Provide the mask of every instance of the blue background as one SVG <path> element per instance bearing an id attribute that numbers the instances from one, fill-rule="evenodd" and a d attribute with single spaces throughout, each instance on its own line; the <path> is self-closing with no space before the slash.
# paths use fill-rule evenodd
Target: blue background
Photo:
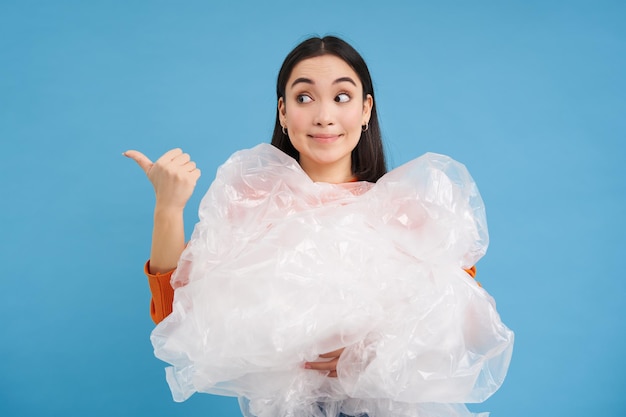
<path id="1" fill-rule="evenodd" d="M 192 230 L 199 200 L 211 182 L 216 169 L 233 151 L 269 141 L 275 114 L 274 80 L 285 54 L 310 35 L 337 34 L 352 43 L 367 60 L 374 79 L 382 127 L 391 168 L 428 151 L 448 154 L 465 163 L 477 182 L 487 206 L 491 237 L 490 251 L 478 265 L 480 282 L 496 298 L 503 321 L 516 332 L 516 347 L 507 379 L 499 392 L 474 410 L 492 410 L 492 416 L 626 416 L 626 363 L 624 254 L 626 247 L 626 191 L 624 169 L 626 161 L 626 5 L 618 1 L 384 1 L 246 2 L 242 1 L 0 1 L 0 213 L 1 222 L 0 357 L 0 416 L 239 416 L 235 399 L 197 394 L 181 405 L 173 402 L 164 378 L 163 364 L 153 357 L 149 336 L 153 326 L 148 314 L 149 291 L 141 268 L 149 253 L 154 193 L 140 169 L 120 153 L 134 147 L 155 158 L 170 148 L 181 147 L 192 155 L 204 173 L 187 210 L 187 231 Z"/>

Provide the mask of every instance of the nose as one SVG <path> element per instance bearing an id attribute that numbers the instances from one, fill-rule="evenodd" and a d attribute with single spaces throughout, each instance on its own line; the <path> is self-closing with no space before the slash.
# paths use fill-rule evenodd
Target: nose
<path id="1" fill-rule="evenodd" d="M 328 126 L 334 124 L 333 107 L 334 102 L 330 103 L 323 101 L 319 101 L 317 108 L 317 112 L 314 119 L 314 124 L 317 126 Z"/>

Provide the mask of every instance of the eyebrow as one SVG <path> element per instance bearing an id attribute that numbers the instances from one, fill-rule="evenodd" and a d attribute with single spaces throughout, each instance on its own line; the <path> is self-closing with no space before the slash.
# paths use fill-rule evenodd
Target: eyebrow
<path id="1" fill-rule="evenodd" d="M 304 83 L 308 84 L 315 85 L 314 81 L 308 78 L 302 77 L 295 79 L 291 86 L 292 89 L 296 84 L 300 83 Z M 350 77 L 340 77 L 333 82 L 333 84 L 337 84 L 343 82 L 348 82 L 352 84 L 356 87 L 357 86 L 354 80 Z"/>

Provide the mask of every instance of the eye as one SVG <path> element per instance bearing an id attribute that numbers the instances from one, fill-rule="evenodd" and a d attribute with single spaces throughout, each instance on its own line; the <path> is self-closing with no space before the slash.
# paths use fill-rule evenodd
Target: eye
<path id="1" fill-rule="evenodd" d="M 312 101 L 312 99 L 310 96 L 303 94 L 299 94 L 298 96 L 297 94 L 296 101 L 299 103 L 303 104 L 308 103 Z"/>
<path id="2" fill-rule="evenodd" d="M 335 101 L 340 103 L 347 102 L 350 100 L 350 96 L 346 93 L 340 93 L 335 97 Z"/>

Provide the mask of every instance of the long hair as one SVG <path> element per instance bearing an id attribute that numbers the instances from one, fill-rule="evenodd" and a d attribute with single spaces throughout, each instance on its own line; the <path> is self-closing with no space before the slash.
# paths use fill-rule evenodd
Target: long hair
<path id="1" fill-rule="evenodd" d="M 327 36 L 322 38 L 316 37 L 305 40 L 290 52 L 285 59 L 278 74 L 277 83 L 277 100 L 285 95 L 286 85 L 294 67 L 303 60 L 325 55 L 333 55 L 343 60 L 355 71 L 359 78 L 363 87 L 363 99 L 369 94 L 373 97 L 373 102 L 368 129 L 362 133 L 359 141 L 352 153 L 352 173 L 361 181 L 375 182 L 387 172 L 386 164 L 377 112 L 372 80 L 367 66 L 360 54 L 350 45 L 344 41 L 334 36 Z M 271 144 L 297 160 L 299 160 L 299 153 L 292 145 L 288 136 L 283 133 L 277 108 L 276 119 Z"/>

